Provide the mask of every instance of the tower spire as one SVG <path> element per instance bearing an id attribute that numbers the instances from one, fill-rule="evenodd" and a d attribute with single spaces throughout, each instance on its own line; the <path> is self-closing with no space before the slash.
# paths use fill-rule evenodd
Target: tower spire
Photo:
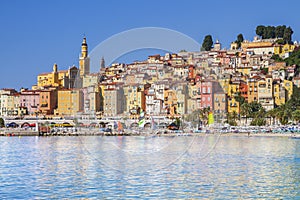
<path id="1" fill-rule="evenodd" d="M 88 46 L 86 41 L 86 37 L 84 36 L 81 47 L 81 57 L 82 57 L 86 58 L 88 54 Z"/>
<path id="2" fill-rule="evenodd" d="M 88 47 L 86 39 L 86 37 L 84 36 L 82 41 L 81 48 L 81 54 L 79 58 L 79 64 L 80 76 L 83 77 L 85 75 L 90 73 L 90 61 L 88 55 Z"/>

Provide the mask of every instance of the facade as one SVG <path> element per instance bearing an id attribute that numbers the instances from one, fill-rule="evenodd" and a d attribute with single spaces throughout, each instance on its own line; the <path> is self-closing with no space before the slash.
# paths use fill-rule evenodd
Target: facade
<path id="1" fill-rule="evenodd" d="M 286 92 L 280 81 L 278 81 L 273 83 L 273 90 L 274 102 L 276 106 L 279 106 L 285 103 L 286 101 Z"/>
<path id="2" fill-rule="evenodd" d="M 164 108 L 167 116 L 171 117 L 175 117 L 178 113 L 178 109 L 177 98 L 175 91 L 170 89 L 168 89 L 164 91 Z"/>
<path id="3" fill-rule="evenodd" d="M 228 104 L 227 101 L 227 97 L 225 93 L 223 92 L 219 92 L 221 93 L 215 93 L 213 94 L 214 102 L 213 108 L 214 112 L 214 116 L 215 116 L 217 122 L 220 123 L 224 120 L 227 112 L 227 108 Z"/>
<path id="4" fill-rule="evenodd" d="M 78 71 L 78 69 L 74 66 L 70 67 L 68 70 L 64 70 L 58 71 L 58 67 L 57 64 L 54 64 L 53 69 L 53 71 L 49 73 L 43 73 L 38 75 L 37 78 L 37 88 L 35 89 L 41 89 L 49 87 L 55 87 L 70 88 L 74 88 L 76 85 L 76 79 Z"/>
<path id="5" fill-rule="evenodd" d="M 57 89 L 55 88 L 48 88 L 50 89 L 41 90 L 39 95 L 39 113 L 43 115 L 53 115 L 54 113 L 54 111 L 57 107 Z"/>
<path id="6" fill-rule="evenodd" d="M 104 116 L 116 116 L 123 113 L 124 109 L 124 92 L 122 87 L 117 87 L 113 88 L 108 88 L 104 90 L 105 95 L 104 98 L 104 107 L 103 105 L 104 111 Z"/>
<path id="7" fill-rule="evenodd" d="M 88 74 L 83 77 L 82 84 L 83 82 L 82 86 L 83 88 L 93 86 L 98 85 L 99 81 L 99 77 L 100 78 L 98 73 L 93 73 L 95 74 Z"/>
<path id="8" fill-rule="evenodd" d="M 274 108 L 273 90 L 273 81 L 272 76 L 266 76 L 266 78 L 258 81 L 258 103 L 262 103 L 260 104 L 266 109 L 264 110 L 268 111 Z"/>
<path id="9" fill-rule="evenodd" d="M 79 112 L 82 112 L 83 108 L 83 94 L 81 90 L 79 89 L 61 89 L 57 91 L 57 99 L 58 105 L 56 110 L 55 111 L 55 115 L 64 116 L 70 116 L 75 115 Z"/>
<path id="10" fill-rule="evenodd" d="M 213 107 L 213 82 L 211 81 L 203 81 L 201 84 L 201 108 L 210 108 L 212 111 Z"/>
<path id="11" fill-rule="evenodd" d="M 16 90 L 12 89 L 4 89 L 0 90 L 0 110 L 1 116 L 11 116 L 18 115 L 19 100 L 19 96 Z"/>
<path id="12" fill-rule="evenodd" d="M 26 112 L 25 114 L 30 115 L 35 115 L 39 110 L 40 95 L 40 91 L 38 90 L 21 90 L 20 95 L 20 107 L 21 107 L 25 108 Z"/>
<path id="13" fill-rule="evenodd" d="M 84 113 L 95 114 L 96 114 L 103 111 L 103 99 L 102 88 L 97 86 L 88 86 L 90 87 L 83 88 L 84 104 Z"/>

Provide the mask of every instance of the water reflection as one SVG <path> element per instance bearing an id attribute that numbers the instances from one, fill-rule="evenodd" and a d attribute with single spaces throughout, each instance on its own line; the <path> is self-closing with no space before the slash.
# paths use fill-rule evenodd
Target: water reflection
<path id="1" fill-rule="evenodd" d="M 19 138 L 13 137 L 0 137 L 1 146 L 0 151 L 1 158 L 0 173 L 0 190 L 1 198 L 8 199 L 31 199 L 39 197 L 44 199 L 79 198 L 107 198 L 130 199 L 134 198 L 153 199 L 164 198 L 191 199 L 195 198 L 220 199 L 244 199 L 251 198 L 274 199 L 294 199 L 299 197 L 299 177 L 300 161 L 299 140 L 292 140 L 287 138 L 273 137 L 229 137 L 208 136 L 204 137 L 156 137 L 152 138 L 132 137 L 26 137 Z"/>

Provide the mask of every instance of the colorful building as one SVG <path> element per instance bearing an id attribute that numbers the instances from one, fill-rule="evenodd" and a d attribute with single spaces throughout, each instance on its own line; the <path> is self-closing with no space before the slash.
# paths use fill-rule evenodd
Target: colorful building
<path id="1" fill-rule="evenodd" d="M 73 116 L 77 114 L 78 112 L 82 112 L 83 110 L 83 94 L 81 90 L 82 89 L 61 89 L 57 91 L 57 99 L 58 105 L 56 110 L 55 111 L 55 115 L 64 116 Z"/>
<path id="2" fill-rule="evenodd" d="M 39 101 L 39 113 L 41 113 L 43 115 L 53 115 L 54 113 L 54 111 L 57 107 L 57 89 L 55 88 L 47 88 L 49 89 L 41 90 L 39 96 L 40 94 Z"/>
<path id="3" fill-rule="evenodd" d="M 25 90 L 21 90 L 20 95 L 20 107 L 21 107 L 25 108 L 26 112 L 25 114 L 31 115 L 35 115 L 39 110 L 40 96 L 40 91 L 38 90 L 29 90 L 23 89 Z"/>

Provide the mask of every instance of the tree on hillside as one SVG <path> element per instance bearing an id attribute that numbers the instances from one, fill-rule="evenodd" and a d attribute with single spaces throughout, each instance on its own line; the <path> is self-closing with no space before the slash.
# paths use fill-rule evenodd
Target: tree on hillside
<path id="1" fill-rule="evenodd" d="M 261 25 L 260 25 L 256 27 L 256 33 L 257 35 L 262 37 L 264 33 L 265 26 Z"/>
<path id="2" fill-rule="evenodd" d="M 283 38 L 284 32 L 284 31 L 286 28 L 286 26 L 284 25 L 280 26 L 277 26 L 275 29 L 275 37 L 278 38 Z"/>
<path id="3" fill-rule="evenodd" d="M 290 66 L 296 64 L 294 65 L 300 66 L 300 48 L 298 49 L 297 49 L 293 52 L 291 54 L 288 58 L 284 59 L 284 60 L 287 64 L 288 65 Z"/>
<path id="4" fill-rule="evenodd" d="M 292 39 L 293 29 L 292 31 L 291 27 L 286 27 L 285 25 L 281 25 L 276 27 L 272 26 L 266 26 L 260 25 L 256 27 L 256 33 L 257 35 L 262 37 L 262 39 L 279 38 L 283 38 L 284 42 L 287 43 L 291 43 Z"/>
<path id="5" fill-rule="evenodd" d="M 244 38 L 242 34 L 240 34 L 237 36 L 237 40 L 235 42 L 237 43 L 237 47 L 240 48 L 241 46 L 241 44 L 244 40 Z"/>
<path id="6" fill-rule="evenodd" d="M 213 43 L 212 36 L 210 35 L 206 35 L 204 39 L 202 44 L 202 48 L 206 51 L 210 51 L 212 47 Z"/>
<path id="7" fill-rule="evenodd" d="M 293 29 L 292 31 L 291 27 L 289 27 L 284 30 L 283 39 L 285 42 L 286 43 L 292 43 L 292 39 Z"/>
<path id="8" fill-rule="evenodd" d="M 265 36 L 264 34 L 265 39 L 271 38 L 275 38 L 275 27 L 273 26 L 267 26 L 265 29 Z"/>

